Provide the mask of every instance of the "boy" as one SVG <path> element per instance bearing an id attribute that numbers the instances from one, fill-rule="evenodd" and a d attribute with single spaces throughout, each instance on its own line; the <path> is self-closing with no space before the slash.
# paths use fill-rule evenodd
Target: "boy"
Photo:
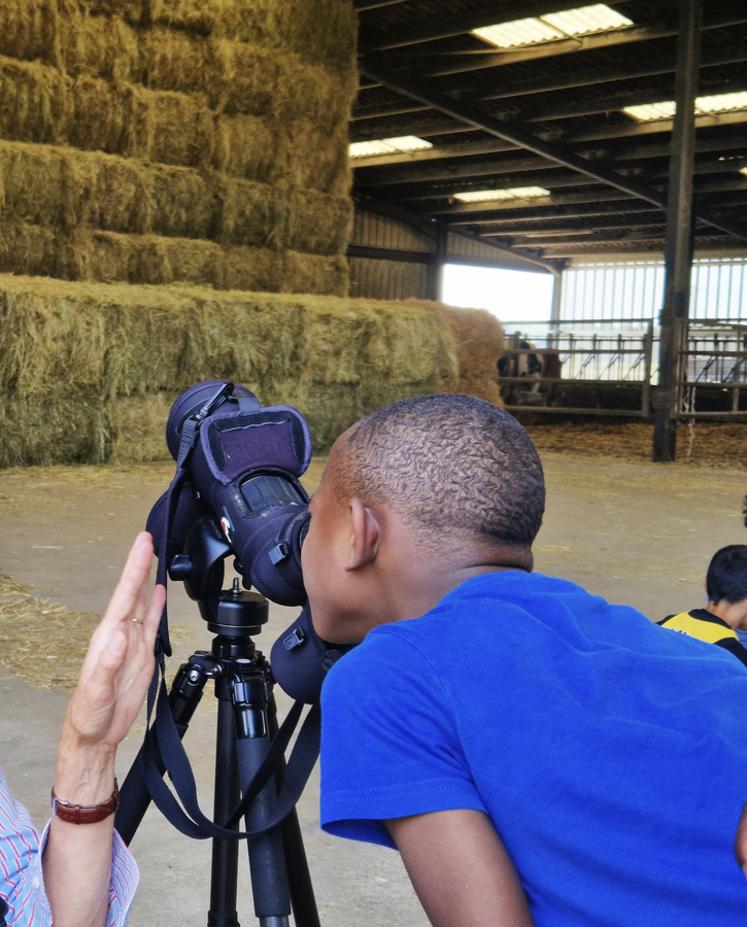
<path id="1" fill-rule="evenodd" d="M 398 847 L 430 921 L 438 927 L 633 927 L 738 927 L 747 925 L 747 888 L 731 853 L 743 801 L 747 748 L 743 711 L 747 696 L 747 674 L 729 655 L 707 654 L 699 643 L 681 635 L 666 635 L 632 608 L 612 606 L 565 580 L 532 574 L 531 546 L 544 514 L 544 484 L 540 460 L 525 430 L 508 414 L 471 396 L 435 395 L 397 402 L 368 416 L 337 439 L 311 507 L 311 526 L 303 548 L 304 577 L 316 628 L 331 643 L 361 643 L 333 666 L 322 691 L 322 825 L 334 834 Z"/>
<path id="2" fill-rule="evenodd" d="M 738 630 L 747 630 L 747 545 L 728 545 L 715 553 L 709 565 L 706 579 L 707 607 L 671 615 L 657 623 L 662 626 L 716 645 L 735 655 L 743 664 L 747 665 L 747 650 L 739 640 Z"/>

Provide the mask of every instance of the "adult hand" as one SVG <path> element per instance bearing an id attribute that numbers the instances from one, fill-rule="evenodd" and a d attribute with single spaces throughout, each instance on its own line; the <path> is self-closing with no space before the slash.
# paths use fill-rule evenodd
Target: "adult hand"
<path id="1" fill-rule="evenodd" d="M 165 588 L 157 585 L 148 604 L 147 595 L 153 552 L 152 536 L 144 532 L 135 539 L 119 582 L 102 619 L 91 639 L 76 688 L 68 707 L 60 739 L 55 780 L 55 793 L 62 801 L 90 807 L 106 801 L 114 789 L 114 764 L 117 746 L 125 737 L 142 706 L 154 669 L 154 641 L 165 599 Z M 53 817 L 43 860 L 44 880 L 56 927 L 103 927 L 107 913 L 112 852 L 113 814 L 98 822 L 78 825 Z"/>
<path id="2" fill-rule="evenodd" d="M 103 752 L 114 752 L 129 730 L 143 703 L 154 669 L 154 642 L 165 599 L 165 588 L 157 585 L 147 605 L 147 590 L 153 554 L 152 538 L 147 532 L 142 532 L 135 539 L 122 574 L 101 622 L 93 634 L 76 689 L 69 704 L 62 736 L 71 746 L 96 747 Z"/>

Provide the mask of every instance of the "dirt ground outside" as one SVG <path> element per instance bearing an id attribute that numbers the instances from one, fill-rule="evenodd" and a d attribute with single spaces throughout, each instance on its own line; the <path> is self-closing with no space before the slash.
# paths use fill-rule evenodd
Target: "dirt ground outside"
<path id="1" fill-rule="evenodd" d="M 0 758 L 16 793 L 40 825 L 45 820 L 59 724 L 90 630 L 107 600 L 132 537 L 144 524 L 149 508 L 168 483 L 173 467 L 162 463 L 124 467 L 62 467 L 0 470 L 0 581 Z M 650 427 L 637 423 L 604 425 L 583 424 L 529 425 L 543 457 L 548 485 L 547 514 L 535 548 L 537 570 L 566 577 L 611 600 L 632 604 L 652 618 L 701 604 L 704 572 L 711 553 L 726 543 L 747 543 L 741 508 L 747 488 L 747 426 L 697 426 L 689 458 L 675 464 L 650 463 Z M 397 855 L 388 850 L 335 840 L 318 829 L 318 779 L 315 773 L 298 807 L 324 927 L 344 927 L 365 922 L 371 927 L 423 927 L 427 922 L 414 898 Z M 133 927 L 170 927 L 177 920 L 188 927 L 204 923 L 209 879 L 209 846 L 182 838 L 151 810 L 132 844 L 142 870 L 141 885 L 130 922 Z M 214 700 L 205 697 L 186 740 L 197 772 L 202 802 L 209 809 L 214 751 Z M 195 649 L 208 649 L 210 637 L 193 604 L 174 586 L 169 610 L 176 645 L 172 668 Z M 265 652 L 296 611 L 273 606 L 269 624 L 257 642 Z M 119 768 L 121 779 L 138 747 L 144 725 L 139 722 L 121 749 Z M 254 923 L 245 886 L 240 891 L 242 924 Z M 313 491 L 324 461 L 314 460 L 306 484 Z M 278 693 L 281 715 L 289 702 Z"/>

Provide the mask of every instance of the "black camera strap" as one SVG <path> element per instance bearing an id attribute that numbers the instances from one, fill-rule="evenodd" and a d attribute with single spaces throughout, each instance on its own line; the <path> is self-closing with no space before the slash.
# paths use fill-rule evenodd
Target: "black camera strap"
<path id="1" fill-rule="evenodd" d="M 195 779 L 171 712 L 162 665 L 159 669 L 160 680 L 155 722 L 146 735 L 147 749 L 143 753 L 145 783 L 153 801 L 168 820 L 181 832 L 196 839 L 214 838 L 251 839 L 278 825 L 292 810 L 300 797 L 318 756 L 320 737 L 320 706 L 311 707 L 300 730 L 284 772 L 274 807 L 260 829 L 238 832 L 227 828 L 237 822 L 275 772 L 280 770 L 285 752 L 302 713 L 303 703 L 296 701 L 281 726 L 252 782 L 243 785 L 243 798 L 225 826 L 208 818 L 199 807 Z M 159 768 L 158 757 L 166 768 L 181 806 L 163 780 Z"/>

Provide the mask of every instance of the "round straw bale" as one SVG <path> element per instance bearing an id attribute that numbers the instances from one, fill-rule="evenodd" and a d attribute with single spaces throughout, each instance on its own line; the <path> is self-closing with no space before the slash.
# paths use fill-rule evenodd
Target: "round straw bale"
<path id="1" fill-rule="evenodd" d="M 92 15 L 86 11 L 75 10 L 59 17 L 57 35 L 59 42 L 59 55 L 60 65 L 69 75 L 96 77 L 125 81 L 140 81 L 142 77 L 138 32 L 120 16 Z"/>
<path id="2" fill-rule="evenodd" d="M 57 64 L 56 36 L 58 23 L 57 0 L 7 0 L 0 4 L 0 54 L 30 60 L 38 60 L 51 64 Z"/>
<path id="3" fill-rule="evenodd" d="M 36 142 L 55 142 L 62 139 L 65 122 L 69 116 L 71 105 L 69 90 L 69 81 L 58 69 L 35 62 L 29 63 L 0 57 L 0 137 L 12 140 Z"/>

